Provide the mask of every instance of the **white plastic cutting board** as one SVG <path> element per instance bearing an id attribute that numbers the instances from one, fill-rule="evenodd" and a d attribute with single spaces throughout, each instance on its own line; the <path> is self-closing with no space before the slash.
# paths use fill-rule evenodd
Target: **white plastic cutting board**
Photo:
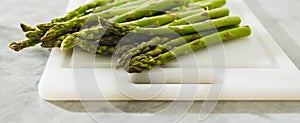
<path id="1" fill-rule="evenodd" d="M 225 69 L 220 69 L 221 74 L 212 74 L 217 69 L 212 69 L 212 61 L 218 59 L 213 58 L 211 53 L 206 49 L 195 52 L 195 54 L 182 57 L 161 68 L 155 69 L 149 73 L 137 74 L 124 74 L 121 72 L 117 72 L 112 68 L 113 64 L 109 57 L 91 55 L 76 49 L 74 51 L 62 52 L 58 49 L 53 49 L 42 77 L 39 84 L 39 92 L 41 97 L 48 100 L 205 100 L 208 94 L 217 89 L 220 94 L 220 100 L 300 100 L 300 72 L 281 49 L 259 21 L 242 0 L 228 0 L 227 6 L 231 11 L 231 15 L 237 15 L 241 17 L 244 24 L 250 25 L 253 31 L 253 36 L 224 43 L 224 47 Z M 69 10 L 81 4 L 83 4 L 77 1 L 69 5 Z M 212 51 L 220 47 L 210 47 Z M 199 61 L 194 63 L 190 61 Z M 146 84 L 150 82 L 151 80 L 152 84 Z"/>

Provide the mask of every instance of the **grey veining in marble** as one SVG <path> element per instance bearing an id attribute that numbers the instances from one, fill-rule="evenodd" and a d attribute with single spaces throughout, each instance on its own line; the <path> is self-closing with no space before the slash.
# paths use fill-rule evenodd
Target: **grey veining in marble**
<path id="1" fill-rule="evenodd" d="M 63 14 L 68 1 L 54 0 L 9 0 L 0 2 L 0 11 L 1 15 L 0 22 L 0 111 L 0 123 L 38 123 L 42 122 L 49 123 L 92 123 L 96 122 L 85 110 L 83 106 L 80 102 L 66 101 L 58 102 L 46 101 L 39 98 L 37 91 L 37 85 L 47 61 L 50 51 L 46 49 L 42 49 L 38 47 L 25 50 L 19 53 L 15 53 L 6 47 L 9 41 L 22 39 L 24 37 L 18 26 L 21 21 L 32 25 L 40 23 L 46 22 L 52 18 Z M 300 121 L 300 102 L 296 101 L 229 101 L 218 103 L 217 107 L 210 117 L 202 123 L 254 123 L 295 123 Z M 296 64 L 300 66 L 299 48 L 300 40 L 298 33 L 300 29 L 300 15 L 296 12 L 300 11 L 299 0 L 278 1 L 270 0 L 248 0 L 246 2 L 280 45 Z M 158 111 L 169 105 L 171 102 L 130 102 L 125 101 L 121 102 L 112 102 L 113 105 L 121 110 L 130 114 L 150 114 Z M 99 102 L 86 102 L 91 104 L 96 103 L 101 105 L 94 108 L 92 112 L 112 122 L 127 122 L 127 119 L 122 119 L 122 114 L 114 111 L 103 103 Z M 184 123 L 201 122 L 197 119 L 199 110 L 203 102 L 195 102 L 185 117 L 178 121 Z M 150 121 L 159 123 L 163 119 L 168 119 L 174 112 L 170 112 L 170 116 L 163 116 L 162 119 L 154 119 Z M 118 118 L 113 118 L 113 116 L 121 116 Z M 178 102 L 183 104 L 187 102 Z"/>

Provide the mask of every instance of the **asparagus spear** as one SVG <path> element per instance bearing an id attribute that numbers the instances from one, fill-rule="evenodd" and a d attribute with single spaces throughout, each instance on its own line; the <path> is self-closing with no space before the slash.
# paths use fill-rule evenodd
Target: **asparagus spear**
<path id="1" fill-rule="evenodd" d="M 200 13 L 204 11 L 203 9 L 198 9 L 196 10 L 180 12 L 165 14 L 157 16 L 150 17 L 128 22 L 122 23 L 120 24 L 123 26 L 138 26 L 140 27 L 152 25 L 150 26 L 160 26 L 168 23 L 178 19 L 186 17 L 191 15 Z"/>
<path id="2" fill-rule="evenodd" d="M 139 5 L 145 2 L 147 0 L 115 0 L 115 1 L 111 3 L 107 3 L 106 5 L 102 6 L 99 7 L 94 10 L 93 13 L 97 13 L 105 11 L 115 7 L 115 8 L 119 9 L 117 8 L 125 8 Z M 127 6 L 128 5 L 130 6 Z"/>
<path id="3" fill-rule="evenodd" d="M 15 51 L 19 51 L 25 48 L 29 47 L 34 46 L 38 43 L 40 43 L 40 41 L 33 40 L 27 39 L 27 40 L 15 42 L 11 42 L 9 45 L 9 47 Z"/>
<path id="4" fill-rule="evenodd" d="M 160 56 L 154 57 L 143 55 L 143 57 L 142 58 L 132 62 L 129 66 L 125 68 L 128 72 L 133 73 L 139 73 L 150 69 L 154 66 L 158 66 L 163 65 L 179 56 L 188 54 L 194 51 L 196 51 L 211 45 L 213 45 L 217 43 L 220 43 L 220 41 L 227 41 L 233 39 L 249 36 L 251 34 L 251 30 L 249 26 L 235 28 L 212 34 L 199 39 L 195 40 L 191 42 L 180 46 L 173 49 L 168 52 L 158 55 Z"/>
<path id="5" fill-rule="evenodd" d="M 241 21 L 240 17 L 236 16 L 232 16 L 230 17 L 225 17 L 207 21 L 205 22 L 198 23 L 187 25 L 171 26 L 155 28 L 138 28 L 133 31 L 135 33 L 153 35 L 167 35 L 174 34 L 175 32 L 182 35 L 189 34 L 202 31 L 219 28 L 229 26 L 237 25 L 241 23 Z"/>
<path id="6" fill-rule="evenodd" d="M 130 11 L 136 9 L 140 7 L 141 6 L 129 6 L 131 7 L 123 8 L 117 8 L 111 9 L 101 12 L 98 14 L 97 14 L 98 16 L 103 18 L 108 19 L 115 17 L 117 15 L 119 15 Z"/>
<path id="7" fill-rule="evenodd" d="M 93 1 L 81 6 L 78 8 L 66 14 L 68 15 L 65 16 L 60 18 L 56 18 L 52 20 L 53 23 L 60 22 L 64 22 L 72 19 L 77 16 L 83 14 L 81 13 L 85 13 L 88 10 L 93 8 L 98 7 L 98 6 L 108 2 L 110 2 L 113 0 L 95 0 Z"/>
<path id="8" fill-rule="evenodd" d="M 205 7 L 209 10 L 210 10 L 221 7 L 226 4 L 226 0 L 207 0 L 198 2 L 199 4 L 199 6 L 204 7 Z"/>
<path id="9" fill-rule="evenodd" d="M 113 19 L 113 22 L 119 22 L 117 23 L 126 22 L 139 19 L 146 16 L 151 16 L 158 13 L 163 12 L 164 12 L 171 9 L 175 7 L 188 5 L 190 2 L 190 0 L 179 0 L 181 1 L 175 0 L 159 0 L 161 1 L 156 1 L 144 7 L 142 7 L 138 9 L 132 11 L 119 16 Z"/>
<path id="10" fill-rule="evenodd" d="M 31 31 L 35 31 L 35 28 L 34 28 L 23 23 L 21 23 L 20 26 L 23 32 Z"/>
<path id="11" fill-rule="evenodd" d="M 214 19 L 227 16 L 229 15 L 229 9 L 227 8 L 223 8 L 219 9 L 216 9 L 208 11 L 203 12 L 198 14 L 194 14 L 190 16 L 186 17 L 168 24 L 168 26 L 181 25 L 191 24 L 192 23 L 205 21 L 210 19 Z"/>
<path id="12" fill-rule="evenodd" d="M 198 9 L 201 9 L 202 8 L 206 10 L 211 10 L 224 6 L 226 4 L 226 0 L 204 0 L 200 2 L 198 2 L 192 1 L 194 2 L 185 7 L 179 7 L 172 10 L 171 11 L 183 10 L 186 11 Z"/>

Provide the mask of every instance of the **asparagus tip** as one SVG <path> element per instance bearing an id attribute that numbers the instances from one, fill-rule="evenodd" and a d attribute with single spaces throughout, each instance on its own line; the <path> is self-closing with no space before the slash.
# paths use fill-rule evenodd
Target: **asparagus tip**
<path id="1" fill-rule="evenodd" d="M 20 26 L 23 32 L 32 31 L 33 31 L 35 30 L 36 29 L 26 24 L 22 23 L 20 23 Z"/>
<path id="2" fill-rule="evenodd" d="M 17 42 L 11 42 L 8 46 L 8 47 L 17 52 L 21 50 L 22 49 L 20 45 L 19 46 Z"/>

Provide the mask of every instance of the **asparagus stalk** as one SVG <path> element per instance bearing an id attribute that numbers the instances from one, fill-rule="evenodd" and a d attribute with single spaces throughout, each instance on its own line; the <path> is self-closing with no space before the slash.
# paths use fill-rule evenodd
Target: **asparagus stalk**
<path id="1" fill-rule="evenodd" d="M 76 9 L 70 12 L 68 12 L 66 16 L 60 18 L 56 18 L 52 20 L 53 23 L 62 22 L 64 22 L 72 19 L 77 16 L 83 14 L 81 13 L 85 13 L 88 10 L 99 6 L 105 3 L 110 2 L 113 0 L 95 0 L 93 1 L 83 5 Z"/>
<path id="2" fill-rule="evenodd" d="M 117 15 L 118 15 L 131 11 L 140 7 L 141 6 L 129 6 L 131 7 L 123 8 L 117 8 L 111 9 L 101 12 L 98 14 L 97 14 L 98 16 L 103 18 L 108 19 L 115 17 Z"/>
<path id="3" fill-rule="evenodd" d="M 145 0 L 116 0 L 112 3 L 107 3 L 106 5 L 102 6 L 99 7 L 94 10 L 93 13 L 97 13 L 102 12 L 108 10 L 112 9 L 110 8 L 115 8 L 117 9 L 122 8 L 126 8 L 139 5 L 144 3 L 147 1 Z"/>
<path id="4" fill-rule="evenodd" d="M 177 21 L 175 21 L 171 23 L 168 24 L 168 26 L 181 25 L 191 24 L 193 23 L 205 21 L 211 19 L 221 18 L 222 17 L 229 16 L 229 9 L 227 8 L 222 8 L 220 9 L 216 9 L 208 11 L 203 12 L 198 14 L 194 14 L 190 16 L 188 16 Z"/>
<path id="5" fill-rule="evenodd" d="M 130 2 L 129 2 L 125 4 L 119 6 L 116 8 L 125 8 L 129 7 L 134 6 L 145 4 L 147 4 L 151 2 L 151 0 L 138 0 Z"/>
<path id="6" fill-rule="evenodd" d="M 210 10 L 221 7 L 226 4 L 226 0 L 207 0 L 198 2 L 199 3 L 199 7 L 200 6 L 203 8 L 204 7 L 208 9 L 209 10 Z"/>
<path id="7" fill-rule="evenodd" d="M 165 14 L 157 16 L 150 17 L 146 17 L 142 19 L 137 20 L 124 23 L 122 23 L 119 25 L 126 26 L 137 26 L 141 27 L 146 26 L 159 26 L 164 25 L 178 19 L 186 17 L 191 15 L 200 13 L 204 11 L 203 9 L 197 9 L 199 10 L 194 10 L 190 11 L 180 12 Z"/>
<path id="8" fill-rule="evenodd" d="M 241 21 L 240 17 L 236 16 L 233 16 L 229 17 L 225 17 L 207 21 L 205 22 L 198 23 L 187 25 L 171 26 L 155 28 L 138 28 L 133 31 L 135 33 L 145 34 L 152 35 L 167 35 L 174 34 L 175 32 L 182 35 L 190 34 L 192 33 L 199 32 L 212 29 L 215 29 L 228 26 L 238 25 L 242 22 Z"/>
<path id="9" fill-rule="evenodd" d="M 189 43 L 182 45 L 171 50 L 170 51 L 153 58 L 154 57 L 144 55 L 144 57 L 135 61 L 134 61 L 127 67 L 126 68 L 127 71 L 131 73 L 139 73 L 150 69 L 154 67 L 152 66 L 158 66 L 163 65 L 179 56 L 184 55 L 190 54 L 191 52 L 199 50 L 208 46 L 213 45 L 217 43 L 220 43 L 220 41 L 227 41 L 233 39 L 249 36 L 251 34 L 251 30 L 249 26 L 245 26 L 245 27 L 234 28 L 217 33 L 215 33 L 193 41 Z"/>
<path id="10" fill-rule="evenodd" d="M 119 22 L 117 23 L 126 22 L 139 19 L 146 16 L 151 16 L 158 13 L 163 12 L 164 12 L 173 8 L 180 6 L 184 6 L 189 4 L 190 2 L 190 0 L 179 0 L 181 1 L 173 0 L 162 0 L 158 1 L 155 1 L 152 3 L 144 7 L 142 7 L 132 11 L 119 16 L 113 19 L 113 22 Z"/>
<path id="11" fill-rule="evenodd" d="M 171 12 L 181 10 L 188 11 L 198 9 L 212 10 L 223 6 L 226 4 L 226 0 L 204 0 L 200 2 L 195 2 L 190 4 L 185 7 L 181 7 L 175 8 L 172 10 L 171 11 Z"/>

